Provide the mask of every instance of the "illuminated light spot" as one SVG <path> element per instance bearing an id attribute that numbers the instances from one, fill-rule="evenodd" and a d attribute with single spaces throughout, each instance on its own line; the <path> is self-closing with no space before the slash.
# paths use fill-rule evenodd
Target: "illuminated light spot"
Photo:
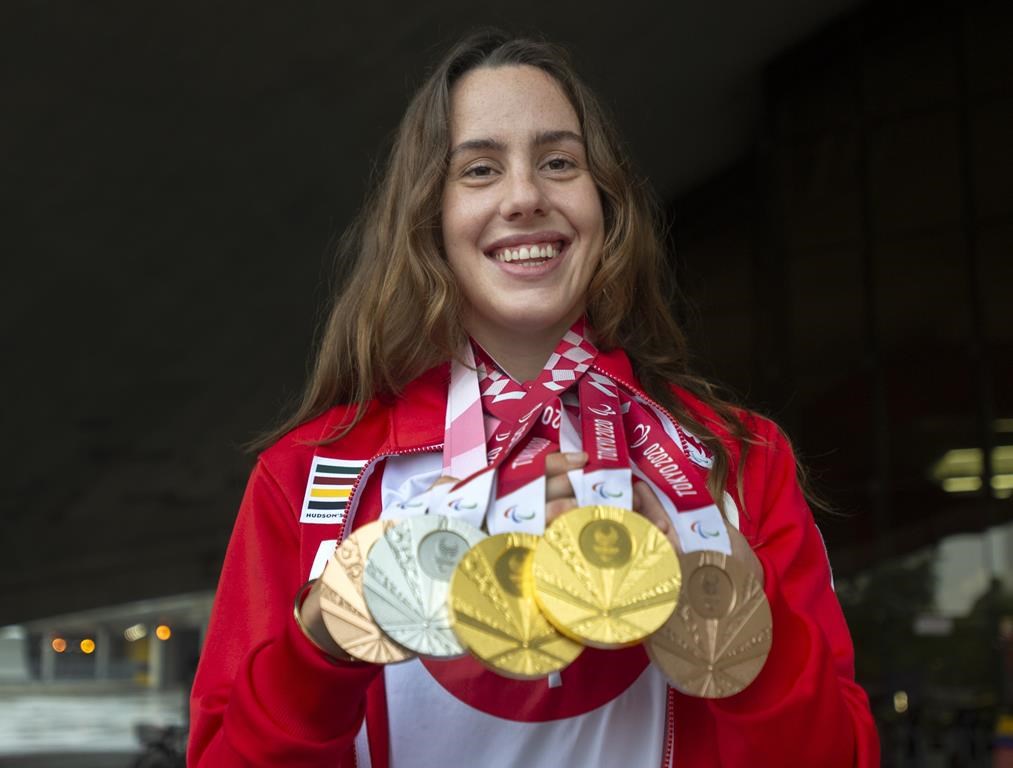
<path id="1" fill-rule="evenodd" d="M 80 650 L 86 654 L 90 654 L 94 652 L 96 645 L 93 639 L 89 638 L 85 638 L 80 641 Z"/>
<path id="2" fill-rule="evenodd" d="M 169 626 L 162 624 L 157 627 L 155 631 L 155 635 L 159 640 L 166 641 L 171 638 L 171 630 Z"/>
<path id="3" fill-rule="evenodd" d="M 67 643 L 65 639 L 60 637 L 57 637 L 52 640 L 51 645 L 52 649 L 57 653 L 61 653 L 65 652 L 67 647 Z"/>
<path id="4" fill-rule="evenodd" d="M 943 490 L 949 493 L 957 493 L 978 491 L 981 487 L 981 478 L 976 476 L 962 476 L 960 477 L 953 477 L 945 478 L 942 482 Z"/>
<path id="5" fill-rule="evenodd" d="M 991 479 L 991 484 L 993 489 L 998 491 L 1003 490 L 1009 490 L 1013 489 L 1013 474 L 995 474 Z"/>
<path id="6" fill-rule="evenodd" d="M 893 697 L 893 703 L 895 711 L 899 714 L 903 714 L 908 710 L 909 704 L 908 694 L 904 691 L 896 691 Z"/>
<path id="7" fill-rule="evenodd" d="M 143 638 L 146 636 L 148 631 L 146 625 L 139 623 L 125 629 L 123 633 L 124 638 L 129 642 L 134 642 Z"/>

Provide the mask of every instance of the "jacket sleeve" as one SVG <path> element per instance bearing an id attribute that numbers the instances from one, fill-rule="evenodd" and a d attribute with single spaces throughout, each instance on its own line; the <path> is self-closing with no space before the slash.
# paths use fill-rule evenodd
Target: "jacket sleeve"
<path id="1" fill-rule="evenodd" d="M 236 766 L 340 766 L 351 749 L 364 714 L 366 690 L 380 668 L 372 665 L 332 662 L 304 637 L 293 619 L 293 598 L 306 576 L 300 573 L 298 524 L 291 505 L 261 458 L 252 473 L 228 547 L 209 626 L 191 696 L 191 728 L 187 765 L 221 768 Z"/>
<path id="2" fill-rule="evenodd" d="M 745 464 L 744 497 L 751 543 L 765 570 L 765 587 L 773 617 L 773 645 L 764 668 L 751 686 L 736 696 L 709 702 L 722 766 L 759 765 L 820 766 L 824 768 L 875 768 L 880 762 L 878 738 L 865 692 L 855 683 L 853 645 L 835 592 L 823 541 L 797 481 L 795 457 L 786 438 L 773 423 L 761 419 L 758 432 L 764 444 L 754 447 Z"/>

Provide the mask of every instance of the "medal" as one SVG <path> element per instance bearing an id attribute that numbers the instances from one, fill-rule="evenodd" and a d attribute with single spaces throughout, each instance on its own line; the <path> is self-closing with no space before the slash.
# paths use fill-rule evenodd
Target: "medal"
<path id="1" fill-rule="evenodd" d="M 373 619 L 367 607 L 363 592 L 363 579 L 368 553 L 374 544 L 394 523 L 388 520 L 371 522 L 356 530 L 338 546 L 321 576 L 321 605 L 324 623 L 333 640 L 347 653 L 357 659 L 372 663 L 394 663 L 410 659 L 414 654 L 388 638 Z"/>
<path id="2" fill-rule="evenodd" d="M 683 556 L 685 582 L 681 598 L 672 618 L 646 642 L 646 649 L 651 659 L 666 675 L 674 687 L 686 694 L 707 698 L 719 698 L 733 695 L 743 690 L 756 678 L 763 666 L 772 644 L 772 617 L 762 586 L 750 570 L 742 563 L 718 552 L 703 550 Z"/>
<path id="3" fill-rule="evenodd" d="M 530 563 L 539 537 L 532 534 L 516 532 L 491 536 L 477 543 L 459 563 L 451 580 L 448 604 L 454 633 L 466 649 L 486 667 L 504 676 L 527 680 L 545 677 L 566 667 L 581 653 L 582 647 L 558 632 L 541 613 L 534 599 L 530 581 Z"/>
<path id="4" fill-rule="evenodd" d="M 679 604 L 667 623 L 646 642 L 648 653 L 676 689 L 691 695 L 709 698 L 727 697 L 744 689 L 758 675 L 771 648 L 772 617 L 762 585 L 745 564 L 731 556 L 731 543 L 725 522 L 710 495 L 698 464 L 688 459 L 678 444 L 660 430 L 652 430 L 652 420 L 640 404 L 630 400 L 625 418 L 630 431 L 643 437 L 630 446 L 634 462 L 655 490 L 669 514 L 679 538 L 684 584 Z"/>
<path id="5" fill-rule="evenodd" d="M 561 516 L 550 525 L 536 547 L 532 567 L 535 598 L 543 612 L 560 631 L 583 644 L 605 649 L 625 647 L 641 641 L 654 632 L 670 617 L 678 601 L 681 579 L 679 562 L 666 536 L 648 520 L 632 511 L 614 507 L 594 506 L 574 509 Z"/>
<path id="6" fill-rule="evenodd" d="M 442 515 L 426 515 L 408 518 L 388 528 L 369 551 L 364 578 L 365 602 L 376 624 L 395 642 L 416 653 L 433 658 L 453 658 L 465 652 L 450 629 L 446 601 L 450 578 L 458 562 L 470 548 L 484 538 L 484 533 L 464 521 Z"/>

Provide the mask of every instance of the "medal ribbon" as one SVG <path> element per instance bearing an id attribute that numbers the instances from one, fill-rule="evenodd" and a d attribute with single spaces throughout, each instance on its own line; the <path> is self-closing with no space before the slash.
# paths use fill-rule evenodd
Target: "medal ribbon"
<path id="1" fill-rule="evenodd" d="M 632 476 L 635 472 L 651 486 L 675 526 L 683 551 L 714 550 L 731 554 L 726 525 L 707 488 L 700 466 L 710 466 L 702 446 L 676 426 L 677 440 L 668 435 L 658 417 L 608 377 L 588 370 L 598 352 L 585 336 L 585 324 L 582 318 L 566 333 L 536 379 L 519 385 L 479 345 L 471 343 L 453 363 L 445 429 L 444 475 L 463 479 L 455 484 L 443 484 L 402 504 L 391 505 L 381 517 L 401 517 L 429 512 L 462 518 L 479 527 L 484 517 L 490 534 L 516 530 L 537 533 L 545 531 L 545 458 L 560 447 L 561 431 L 575 432 L 567 421 L 577 421 L 588 460 L 586 468 L 568 473 L 580 506 L 604 504 L 632 509 Z M 574 407 L 569 392 L 577 388 L 580 406 Z"/>
<path id="2" fill-rule="evenodd" d="M 544 530 L 545 456 L 558 448 L 558 436 L 541 435 L 535 445 L 522 444 L 526 436 L 538 427 L 545 407 L 580 380 L 598 352 L 584 336 L 584 322 L 581 318 L 563 337 L 537 378 L 522 385 L 515 383 L 479 346 L 472 350 L 470 345 L 453 365 L 447 411 L 444 459 L 444 472 L 464 479 L 453 485 L 440 485 L 406 502 L 392 505 L 383 511 L 380 517 L 401 517 L 427 513 L 438 513 L 461 518 L 478 527 L 486 512 L 498 469 L 506 465 L 506 492 L 522 497 L 509 499 L 490 510 L 490 530 Z M 524 501 L 524 511 L 510 510 L 510 501 Z M 480 458 L 479 444 L 485 448 L 486 456 Z M 537 493 L 539 504 L 530 503 Z"/>
<path id="3" fill-rule="evenodd" d="M 731 546 L 726 525 L 706 485 L 706 479 L 698 466 L 686 457 L 680 446 L 667 434 L 657 418 L 631 396 L 623 392 L 621 397 L 624 413 L 623 420 L 628 433 L 633 437 L 629 444 L 630 459 L 658 496 L 677 532 L 682 551 L 687 553 L 703 550 L 715 550 L 730 556 Z"/>

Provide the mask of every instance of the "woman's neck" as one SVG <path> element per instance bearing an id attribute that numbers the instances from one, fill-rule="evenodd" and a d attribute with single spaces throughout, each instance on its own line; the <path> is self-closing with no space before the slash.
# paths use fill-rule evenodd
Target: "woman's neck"
<path id="1" fill-rule="evenodd" d="M 466 328 L 473 339 L 516 381 L 522 383 L 537 378 L 551 354 L 555 351 L 561 338 L 572 325 L 574 320 L 565 320 L 556 327 L 537 332 L 506 330 L 502 330 L 484 325 L 480 327 Z"/>

